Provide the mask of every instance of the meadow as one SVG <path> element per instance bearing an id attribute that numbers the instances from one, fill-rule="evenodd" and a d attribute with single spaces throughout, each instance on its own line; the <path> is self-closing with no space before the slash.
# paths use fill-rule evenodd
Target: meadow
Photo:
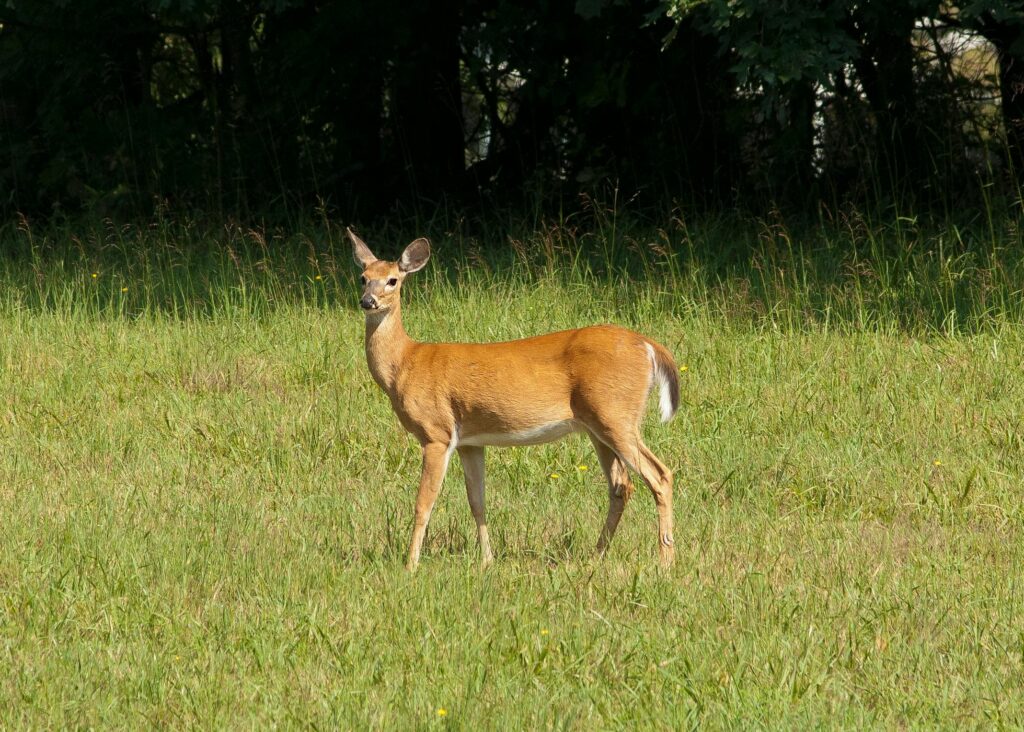
<path id="1" fill-rule="evenodd" d="M 416 574 L 403 571 L 420 456 L 366 370 L 354 263 L 339 225 L 318 221 L 287 231 L 173 221 L 40 228 L 25 220 L 0 233 L 0 483 L 0 726 L 7 728 L 262 728 L 485 729 L 1021 727 L 1024 723 L 1024 377 L 1024 254 L 1017 220 L 1009 215 L 959 223 L 849 214 L 793 228 L 777 217 L 630 220 L 596 209 L 576 219 L 474 229 L 457 221 L 361 232 L 378 254 L 396 256 L 414 235 L 430 234 L 435 256 L 405 287 L 404 321 L 419 340 L 502 340 L 598 322 L 618 322 L 661 340 L 681 364 L 682 406 L 674 421 L 660 425 L 653 402 L 644 439 L 675 473 L 676 562 L 669 571 L 657 567 L 654 501 L 640 484 L 606 558 L 592 555 L 606 509 L 606 489 L 589 441 L 579 436 L 541 447 L 488 451 L 488 520 L 497 561 L 481 571 L 460 465 L 453 459 Z"/>

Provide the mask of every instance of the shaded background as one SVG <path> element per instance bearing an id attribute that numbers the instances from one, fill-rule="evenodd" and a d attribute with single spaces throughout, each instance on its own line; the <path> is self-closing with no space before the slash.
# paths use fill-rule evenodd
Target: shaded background
<path id="1" fill-rule="evenodd" d="M 365 219 L 444 206 L 474 215 L 497 207 L 525 210 L 555 208 L 587 191 L 609 192 L 643 206 L 752 207 L 780 205 L 798 209 L 845 202 L 949 208 L 993 193 L 1017 198 L 1024 153 L 1024 10 L 1020 3 L 851 0 L 672 0 L 666 3 L 607 0 L 466 0 L 441 3 L 339 0 L 78 0 L 71 2 L 12 0 L 0 8 L 0 211 L 50 216 L 84 212 L 147 217 L 161 207 L 230 216 L 283 216 L 316 210 Z"/>

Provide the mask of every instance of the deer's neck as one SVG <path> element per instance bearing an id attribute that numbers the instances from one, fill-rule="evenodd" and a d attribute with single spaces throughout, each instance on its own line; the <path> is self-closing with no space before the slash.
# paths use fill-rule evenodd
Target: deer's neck
<path id="1" fill-rule="evenodd" d="M 394 386 L 398 370 L 407 351 L 413 344 L 402 325 L 400 306 L 378 315 L 373 313 L 366 316 L 365 351 L 370 372 L 374 379 L 383 390 L 390 393 Z"/>

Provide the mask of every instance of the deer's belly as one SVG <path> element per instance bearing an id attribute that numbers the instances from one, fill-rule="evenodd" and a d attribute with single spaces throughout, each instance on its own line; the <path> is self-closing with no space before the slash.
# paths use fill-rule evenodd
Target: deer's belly
<path id="1" fill-rule="evenodd" d="M 570 419 L 548 423 L 527 429 L 512 432 L 492 433 L 483 432 L 467 435 L 459 434 L 458 445 L 483 446 L 521 446 L 542 444 L 556 440 L 572 432 L 578 431 L 580 428 L 576 421 Z"/>

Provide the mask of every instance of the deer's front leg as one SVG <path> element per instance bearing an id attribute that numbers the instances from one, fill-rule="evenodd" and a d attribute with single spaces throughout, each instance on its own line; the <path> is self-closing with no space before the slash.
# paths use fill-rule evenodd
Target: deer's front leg
<path id="1" fill-rule="evenodd" d="M 445 475 L 450 455 L 446 445 L 441 443 L 428 443 L 422 447 L 422 469 L 415 509 L 413 530 L 406 568 L 412 572 L 417 566 L 427 525 Z"/>
<path id="2" fill-rule="evenodd" d="M 483 566 L 489 566 L 493 561 L 493 554 L 490 545 L 485 513 L 485 486 L 484 482 L 485 468 L 484 448 L 475 446 L 464 446 L 458 448 L 465 476 L 468 500 L 478 529 L 478 539 Z"/>

